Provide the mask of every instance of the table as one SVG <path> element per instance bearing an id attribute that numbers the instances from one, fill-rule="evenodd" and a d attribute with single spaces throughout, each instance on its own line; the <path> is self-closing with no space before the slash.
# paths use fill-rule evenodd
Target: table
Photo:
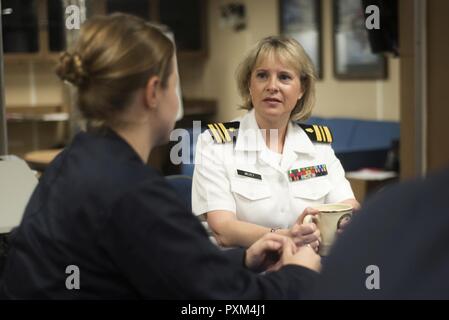
<path id="1" fill-rule="evenodd" d="M 6 117 L 8 125 L 11 127 L 23 128 L 20 131 L 27 130 L 26 128 L 30 128 L 31 131 L 29 135 L 31 138 L 32 150 L 39 149 L 42 142 L 42 129 L 50 124 L 55 127 L 56 131 L 52 138 L 56 140 L 58 143 L 65 140 L 66 130 L 67 123 L 69 119 L 69 113 L 58 111 L 62 108 L 52 107 L 7 107 Z M 17 130 L 10 131 L 14 134 L 17 136 Z M 44 136 L 44 142 L 48 137 Z"/>
<path id="2" fill-rule="evenodd" d="M 32 169 L 40 171 L 44 171 L 45 169 L 51 162 L 62 150 L 63 149 L 49 149 L 45 150 L 38 150 L 27 153 L 24 157 L 25 160 Z"/>
<path id="3" fill-rule="evenodd" d="M 367 169 L 361 169 L 363 170 L 348 172 L 346 173 L 346 177 L 350 183 L 353 190 L 355 196 L 357 200 L 361 203 L 371 194 L 378 191 L 384 187 L 390 184 L 394 183 L 398 181 L 398 176 L 396 172 L 379 170 Z"/>

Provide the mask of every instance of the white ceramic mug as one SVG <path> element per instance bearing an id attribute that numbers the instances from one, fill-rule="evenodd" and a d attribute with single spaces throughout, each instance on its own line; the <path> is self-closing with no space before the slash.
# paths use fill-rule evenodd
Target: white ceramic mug
<path id="1" fill-rule="evenodd" d="M 303 218 L 303 223 L 309 223 L 313 222 L 317 224 L 321 234 L 322 241 L 319 248 L 319 254 L 322 256 L 326 256 L 328 253 L 335 239 L 336 234 L 338 229 L 340 229 L 341 224 L 348 221 L 352 218 L 353 208 L 351 205 L 342 203 L 336 203 L 332 204 L 326 204 L 314 206 L 313 208 L 319 210 L 319 214 L 315 215 L 308 215 Z"/>

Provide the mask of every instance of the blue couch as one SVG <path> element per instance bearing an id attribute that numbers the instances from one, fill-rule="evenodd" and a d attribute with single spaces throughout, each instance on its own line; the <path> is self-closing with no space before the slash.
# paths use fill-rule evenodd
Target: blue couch
<path id="1" fill-rule="evenodd" d="M 400 127 L 398 122 L 388 121 L 382 121 L 362 120 L 347 118 L 328 118 L 312 117 L 306 123 L 310 123 L 328 126 L 332 131 L 334 138 L 332 146 L 336 154 L 346 171 L 352 171 L 367 167 L 374 168 L 384 168 L 387 160 L 388 153 L 395 141 L 399 141 L 400 133 Z"/>

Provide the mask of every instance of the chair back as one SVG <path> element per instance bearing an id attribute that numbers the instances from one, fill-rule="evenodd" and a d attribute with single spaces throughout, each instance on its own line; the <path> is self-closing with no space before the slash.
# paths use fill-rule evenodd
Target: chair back
<path id="1" fill-rule="evenodd" d="M 167 182 L 171 185 L 181 200 L 191 212 L 192 208 L 191 196 L 192 188 L 192 177 L 184 175 L 168 175 L 170 176 L 166 176 L 166 178 Z"/>
<path id="2" fill-rule="evenodd" d="M 170 175 L 165 177 L 169 184 L 173 187 L 175 191 L 182 201 L 191 212 L 192 209 L 191 195 L 192 189 L 192 177 L 184 175 Z M 204 215 L 200 215 L 198 218 L 208 234 L 211 242 L 218 246 L 218 245 L 208 224 L 205 219 Z"/>

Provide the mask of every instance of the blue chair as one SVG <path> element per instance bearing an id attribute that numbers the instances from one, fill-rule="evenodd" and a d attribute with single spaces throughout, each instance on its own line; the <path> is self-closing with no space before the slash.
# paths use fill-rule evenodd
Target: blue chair
<path id="1" fill-rule="evenodd" d="M 183 175 L 170 175 L 165 177 L 168 183 L 172 186 L 174 190 L 178 195 L 181 200 L 186 206 L 189 210 L 192 210 L 191 198 L 192 186 L 192 178 L 191 176 Z"/>
<path id="2" fill-rule="evenodd" d="M 185 128 L 188 132 L 188 137 L 190 142 L 190 146 L 189 163 L 182 163 L 181 166 L 180 171 L 181 175 L 184 175 L 192 177 L 193 175 L 194 170 L 195 156 L 197 140 L 197 134 L 194 136 L 192 128 Z M 205 131 L 207 128 L 206 126 L 202 126 L 201 129 L 201 133 Z"/>
<path id="3" fill-rule="evenodd" d="M 165 177 L 168 183 L 172 186 L 174 190 L 189 210 L 192 210 L 191 198 L 192 186 L 192 177 L 184 175 L 170 175 Z M 208 234 L 211 242 L 217 245 L 217 243 L 208 225 L 203 216 L 199 216 L 198 218 Z"/>

